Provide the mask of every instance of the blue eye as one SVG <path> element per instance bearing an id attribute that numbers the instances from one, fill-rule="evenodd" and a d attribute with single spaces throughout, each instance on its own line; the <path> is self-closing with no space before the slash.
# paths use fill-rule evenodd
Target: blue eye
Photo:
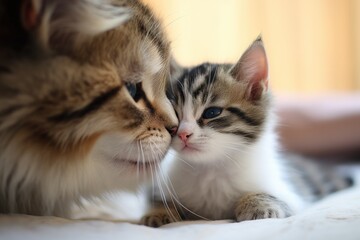
<path id="1" fill-rule="evenodd" d="M 202 118 L 205 119 L 209 119 L 214 118 L 220 115 L 221 114 L 223 109 L 219 107 L 210 107 L 206 109 L 205 109 L 202 115 Z"/>
<path id="2" fill-rule="evenodd" d="M 132 97 L 133 99 L 136 95 L 137 91 L 137 87 L 135 83 L 128 82 L 125 84 L 127 89 L 129 93 Z"/>

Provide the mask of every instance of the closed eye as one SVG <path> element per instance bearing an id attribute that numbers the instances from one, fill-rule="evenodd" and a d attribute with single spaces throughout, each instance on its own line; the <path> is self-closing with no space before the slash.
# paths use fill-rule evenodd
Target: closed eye
<path id="1" fill-rule="evenodd" d="M 67 111 L 57 115 L 50 117 L 49 120 L 54 121 L 67 121 L 84 117 L 86 115 L 98 109 L 113 98 L 118 93 L 121 88 L 119 86 L 113 88 L 101 95 L 95 98 L 86 106 L 78 110 L 72 111 Z"/>
<path id="2" fill-rule="evenodd" d="M 208 108 L 203 111 L 202 118 L 205 119 L 210 119 L 214 118 L 218 116 L 222 113 L 223 109 L 224 108 L 218 107 L 210 107 Z"/>

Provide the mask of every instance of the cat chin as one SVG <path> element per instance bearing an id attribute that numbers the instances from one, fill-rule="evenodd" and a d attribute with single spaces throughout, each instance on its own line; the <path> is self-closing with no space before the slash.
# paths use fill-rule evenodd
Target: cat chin
<path id="1" fill-rule="evenodd" d="M 186 148 L 187 149 L 181 149 L 179 150 L 175 149 L 176 155 L 177 153 L 177 158 L 182 159 L 189 163 L 196 164 L 209 164 L 218 162 L 218 161 L 220 157 L 217 154 L 213 155 L 208 153 L 210 152 L 205 149 L 202 150 Z"/>

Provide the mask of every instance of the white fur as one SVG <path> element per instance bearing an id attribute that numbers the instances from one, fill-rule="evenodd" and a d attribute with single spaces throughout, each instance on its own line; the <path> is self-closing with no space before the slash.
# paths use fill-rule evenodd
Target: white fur
<path id="1" fill-rule="evenodd" d="M 275 134 L 273 132 L 273 123 L 269 121 L 266 130 L 261 136 L 256 143 L 250 146 L 240 142 L 239 137 L 233 136 L 229 134 L 220 134 L 208 129 L 206 133 L 193 122 L 195 128 L 193 140 L 195 143 L 201 134 L 209 136 L 203 139 L 201 144 L 195 144 L 201 151 L 197 153 L 189 152 L 181 152 L 183 145 L 176 137 L 173 141 L 173 147 L 182 153 L 168 156 L 164 166 L 164 171 L 169 177 L 171 184 L 167 183 L 160 187 L 164 190 L 168 188 L 172 191 L 167 197 L 170 199 L 177 196 L 179 202 L 198 215 L 210 219 L 222 219 L 233 218 L 235 213 L 235 204 L 243 194 L 247 192 L 264 193 L 270 194 L 287 203 L 292 210 L 296 212 L 303 208 L 305 204 L 300 197 L 295 194 L 291 186 L 286 180 L 286 170 L 277 153 L 277 147 Z"/>
<path id="2" fill-rule="evenodd" d="M 142 141 L 141 151 L 137 143 L 130 144 L 128 139 L 124 136 L 118 133 L 104 134 L 97 142 L 92 151 L 85 159 L 71 159 L 72 164 L 67 164 L 69 160 L 65 156 L 60 156 L 56 159 L 47 159 L 39 153 L 30 149 L 21 149 L 16 142 L 21 140 L 15 139 L 4 146 L 4 150 L 1 155 L 0 162 L 1 189 L 8 189 L 9 203 L 13 203 L 8 210 L 13 213 L 20 212 L 16 205 L 19 196 L 26 198 L 30 196 L 34 190 L 43 194 L 42 201 L 42 215 L 46 215 L 69 216 L 70 205 L 79 201 L 80 197 L 89 198 L 93 196 L 101 197 L 104 193 L 119 190 L 135 190 L 142 181 L 151 176 L 149 170 L 135 169 L 127 164 L 126 161 L 155 162 L 161 160 L 169 145 L 170 138 L 147 138 Z M 56 161 L 49 167 L 45 167 L 43 163 L 47 161 Z M 6 181 L 11 174 L 11 182 Z M 35 204 L 29 200 L 29 204 Z M 154 153 L 154 149 L 159 150 Z M 35 212 L 31 214 L 41 214 Z"/>

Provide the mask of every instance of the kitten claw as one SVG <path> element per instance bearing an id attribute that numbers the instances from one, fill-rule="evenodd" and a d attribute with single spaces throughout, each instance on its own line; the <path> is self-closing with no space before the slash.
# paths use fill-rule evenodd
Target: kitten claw
<path id="1" fill-rule="evenodd" d="M 240 222 L 240 221 L 261 219 L 274 218 L 284 218 L 288 217 L 292 215 L 292 213 L 290 209 L 286 203 L 272 196 L 265 193 L 255 193 L 251 194 L 248 194 L 240 198 L 238 205 L 235 210 L 236 221 Z"/>
<path id="2" fill-rule="evenodd" d="M 140 224 L 143 225 L 156 228 L 161 227 L 161 226 L 175 222 L 179 221 L 170 215 L 167 211 L 163 210 L 165 211 L 156 211 L 144 216 L 140 221 Z"/>

